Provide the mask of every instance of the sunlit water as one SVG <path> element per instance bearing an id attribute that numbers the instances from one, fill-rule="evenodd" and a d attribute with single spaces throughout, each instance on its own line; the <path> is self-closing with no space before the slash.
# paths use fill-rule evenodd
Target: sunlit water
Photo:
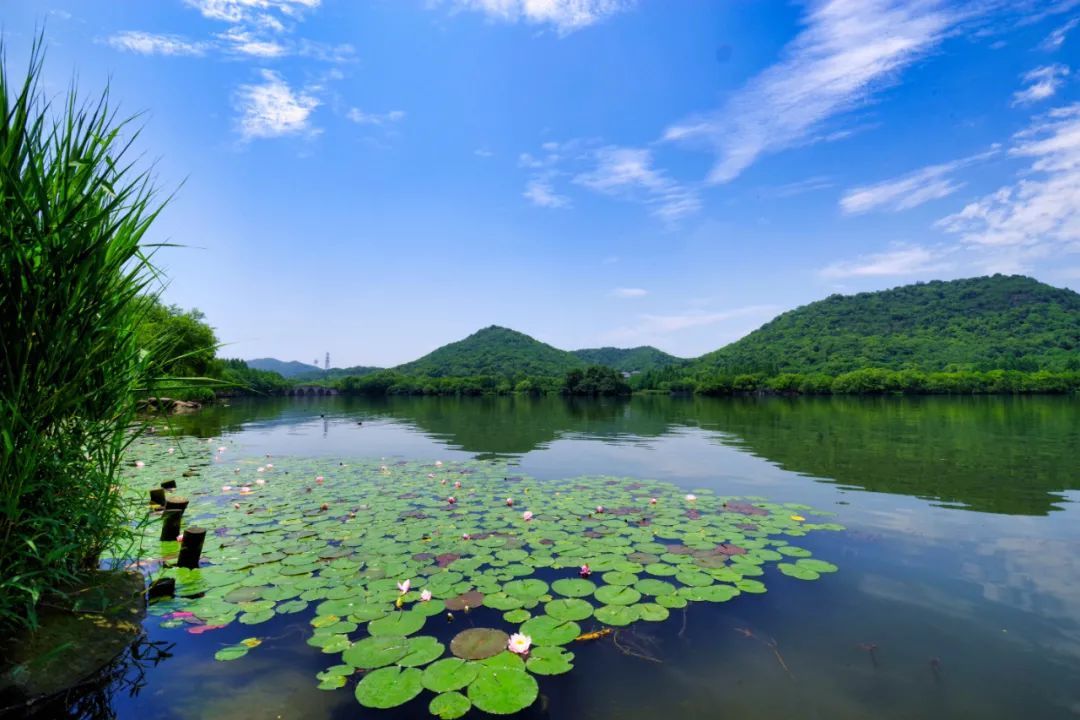
<path id="1" fill-rule="evenodd" d="M 642 630 L 649 660 L 622 653 L 609 642 L 577 645 L 574 671 L 541 679 L 542 699 L 522 716 L 540 718 L 1080 718 L 1080 457 L 1080 403 L 1066 398 L 731 400 L 640 398 L 624 402 L 503 399 L 312 399 L 239 401 L 173 421 L 175 431 L 227 439 L 236 455 L 435 459 L 507 457 L 538 479 L 598 473 L 660 479 L 726 494 L 759 495 L 835 511 L 848 531 L 810 536 L 803 545 L 840 566 L 840 571 L 808 584 L 770 572 L 769 591 L 720 604 L 698 603 Z M 240 662 L 215 663 L 214 650 L 251 634 L 243 625 L 199 636 L 157 628 L 158 618 L 147 619 L 148 640 L 175 643 L 164 660 L 127 664 L 123 678 L 82 702 L 95 705 L 93 716 L 129 718 L 388 718 L 425 716 L 423 704 L 394 712 L 364 710 L 350 689 L 317 691 L 314 673 L 327 666 L 327 658 L 288 628 L 298 620 L 279 616 L 258 630 L 272 639 Z"/>

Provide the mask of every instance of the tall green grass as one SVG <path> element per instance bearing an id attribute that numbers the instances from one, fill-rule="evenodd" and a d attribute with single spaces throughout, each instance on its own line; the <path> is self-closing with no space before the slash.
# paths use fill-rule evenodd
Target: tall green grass
<path id="1" fill-rule="evenodd" d="M 161 209 L 149 175 L 131 159 L 131 144 L 137 133 L 111 109 L 108 92 L 85 104 L 73 89 L 57 103 L 44 96 L 40 86 L 43 54 L 40 41 L 34 46 L 26 73 L 13 82 L 4 56 L 0 63 L 0 417 L 0 626 L 35 624 L 35 606 L 43 594 L 77 582 L 82 574 L 96 567 L 103 552 L 131 547 L 132 525 L 117 480 L 125 448 L 138 431 L 134 402 L 152 374 L 153 354 L 136 341 L 142 304 L 137 299 L 156 277 L 142 238 Z"/>

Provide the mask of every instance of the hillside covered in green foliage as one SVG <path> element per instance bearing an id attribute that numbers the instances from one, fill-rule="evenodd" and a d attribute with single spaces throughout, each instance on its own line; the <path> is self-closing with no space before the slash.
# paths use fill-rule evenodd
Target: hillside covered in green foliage
<path id="1" fill-rule="evenodd" d="M 784 313 L 740 340 L 695 360 L 693 370 L 699 373 L 761 373 L 774 376 L 783 373 L 822 373 L 834 375 L 864 368 L 940 370 L 1080 370 L 1080 295 L 1070 290 L 1055 288 L 1024 276 L 997 276 L 923 283 L 847 296 L 836 295 Z"/>
<path id="2" fill-rule="evenodd" d="M 245 360 L 247 366 L 253 369 L 274 372 L 288 378 L 300 375 L 318 374 L 324 372 L 321 368 L 316 365 L 297 361 L 285 361 L 268 357 Z"/>
<path id="3" fill-rule="evenodd" d="M 632 348 L 624 348 L 608 347 L 574 350 L 569 352 L 585 363 L 592 365 L 600 365 L 624 372 L 647 371 L 671 367 L 676 367 L 686 364 L 688 360 L 671 355 L 651 346 L 641 346 Z"/>
<path id="4" fill-rule="evenodd" d="M 489 326 L 459 341 L 447 344 L 416 360 L 393 368 L 394 372 L 401 375 L 433 377 L 471 377 L 482 376 L 505 377 L 549 377 L 562 376 L 572 369 L 583 368 L 585 364 L 572 354 L 541 342 L 523 333 L 497 326 Z"/>

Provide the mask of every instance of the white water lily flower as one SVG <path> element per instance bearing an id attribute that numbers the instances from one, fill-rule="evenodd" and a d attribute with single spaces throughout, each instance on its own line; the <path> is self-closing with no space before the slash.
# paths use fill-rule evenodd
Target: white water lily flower
<path id="1" fill-rule="evenodd" d="M 510 636 L 508 644 L 508 649 L 512 652 L 521 655 L 527 654 L 531 645 L 532 641 L 530 636 L 520 633 L 516 633 Z"/>

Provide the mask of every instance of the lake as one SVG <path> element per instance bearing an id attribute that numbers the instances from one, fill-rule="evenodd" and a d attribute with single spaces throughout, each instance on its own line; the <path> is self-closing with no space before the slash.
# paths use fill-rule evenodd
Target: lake
<path id="1" fill-rule="evenodd" d="M 643 397 L 622 401 L 509 398 L 323 398 L 236 400 L 173 421 L 174 431 L 227 442 L 230 459 L 272 456 L 283 467 L 296 458 L 418 460 L 503 459 L 540 481 L 584 475 L 612 475 L 669 481 L 687 489 L 708 488 L 724 495 L 750 495 L 832 511 L 847 530 L 808 536 L 803 544 L 840 569 L 809 583 L 772 573 L 767 594 L 744 594 L 722 604 L 697 603 L 643 629 L 636 654 L 621 651 L 610 642 L 578 643 L 574 670 L 540 680 L 541 699 L 521 716 L 533 718 L 867 718 L 1080 718 L 1080 403 L 1060 397 L 737 399 Z M 314 674 L 328 665 L 326 656 L 304 642 L 309 612 L 260 625 L 264 646 L 236 662 L 214 662 L 214 651 L 253 633 L 245 626 L 197 635 L 158 627 L 161 618 L 147 618 L 148 641 L 173 644 L 163 656 L 148 648 L 117 670 L 115 681 L 81 698 L 75 711 L 95 718 L 389 718 L 426 716 L 425 702 L 394 711 L 368 711 L 357 704 L 351 687 L 318 691 Z"/>

